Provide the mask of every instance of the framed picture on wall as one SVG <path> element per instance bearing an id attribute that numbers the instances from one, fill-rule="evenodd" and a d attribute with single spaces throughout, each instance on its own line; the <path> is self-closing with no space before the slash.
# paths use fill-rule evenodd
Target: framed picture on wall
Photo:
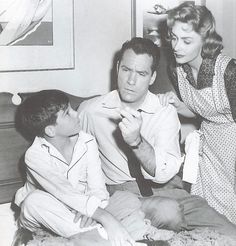
<path id="1" fill-rule="evenodd" d="M 0 72 L 19 71 L 41 70 L 62 69 L 74 69 L 74 32 L 73 28 L 74 16 L 74 5 L 73 0 L 38 0 L 34 1 L 28 0 L 24 1 L 12 0 L 0 0 L 0 52 L 1 56 L 0 63 Z"/>
<path id="2" fill-rule="evenodd" d="M 150 0 L 146 1 L 140 0 L 134 0 L 133 15 L 133 33 L 135 33 L 135 36 L 145 37 L 150 39 L 154 41 L 158 46 L 166 46 L 165 38 L 167 30 L 166 24 L 166 20 L 167 16 L 166 11 L 177 6 L 185 0 Z M 194 4 L 204 5 L 207 0 L 193 0 Z"/>

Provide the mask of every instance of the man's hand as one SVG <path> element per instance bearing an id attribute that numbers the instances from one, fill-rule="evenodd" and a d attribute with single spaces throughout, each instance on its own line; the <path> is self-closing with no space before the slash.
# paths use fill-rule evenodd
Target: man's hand
<path id="1" fill-rule="evenodd" d="M 84 215 L 77 211 L 73 210 L 74 215 L 75 213 L 75 217 L 73 221 L 75 223 L 76 223 L 80 220 L 81 220 L 80 223 L 80 228 L 86 228 L 84 227 L 94 226 L 97 222 L 90 217 L 88 217 L 85 215 Z"/>
<path id="2" fill-rule="evenodd" d="M 142 122 L 142 120 L 141 113 L 133 109 L 126 107 L 125 109 L 121 109 L 120 112 L 122 119 L 120 123 L 119 122 L 119 127 L 121 131 L 123 138 L 126 143 L 131 146 L 135 146 L 139 144 L 141 141 L 141 137 L 140 133 Z"/>

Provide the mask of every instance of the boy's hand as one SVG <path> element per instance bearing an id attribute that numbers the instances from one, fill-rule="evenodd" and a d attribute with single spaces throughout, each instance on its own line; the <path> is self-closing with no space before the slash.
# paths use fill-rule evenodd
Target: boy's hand
<path id="1" fill-rule="evenodd" d="M 135 244 L 135 242 L 124 227 L 123 228 L 122 224 L 114 219 L 112 220 L 113 221 L 109 220 L 108 226 L 103 225 L 105 226 L 104 227 L 107 232 L 109 241 L 111 242 L 112 246 L 134 246 Z"/>
<path id="2" fill-rule="evenodd" d="M 75 212 L 75 217 L 73 221 L 75 223 L 76 223 L 80 220 L 81 220 L 80 223 L 80 228 L 86 228 L 84 227 L 94 226 L 97 222 L 90 217 L 88 217 L 85 215 L 84 215 L 77 211 L 73 211 L 74 214 Z"/>
<path id="3" fill-rule="evenodd" d="M 142 118 L 140 112 L 137 111 L 127 107 L 125 109 L 121 109 L 120 112 L 122 119 L 120 123 L 119 122 L 119 127 L 121 131 L 123 138 L 126 143 L 131 146 L 136 146 L 141 141 L 141 137 L 140 133 L 142 122 Z"/>

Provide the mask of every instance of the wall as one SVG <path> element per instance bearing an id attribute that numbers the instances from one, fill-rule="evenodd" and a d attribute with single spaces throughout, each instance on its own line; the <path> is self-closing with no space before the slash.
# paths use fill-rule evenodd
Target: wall
<path id="1" fill-rule="evenodd" d="M 113 63 L 113 55 L 120 47 L 123 42 L 131 37 L 131 0 L 119 0 L 119 4 L 114 0 L 74 0 L 75 7 L 74 12 L 75 49 L 75 69 L 64 71 L 36 71 L 26 72 L 0 73 L 0 92 L 26 92 L 35 91 L 48 88 L 56 88 L 61 89 L 69 93 L 80 96 L 88 96 L 96 94 L 107 93 L 110 89 L 110 73 Z M 13 213 L 10 208 L 10 203 L 0 205 L 0 229 L 1 233 L 0 242 L 0 246 L 10 246 L 16 229 L 14 221 Z"/>
<path id="2" fill-rule="evenodd" d="M 234 58 L 236 58 L 236 14 L 235 16 L 236 10 L 236 1 L 234 0 L 206 0 L 206 5 L 212 12 L 215 18 L 216 22 L 216 28 L 219 34 L 223 37 L 224 49 L 224 53 Z"/>
<path id="3" fill-rule="evenodd" d="M 26 72 L 0 73 L 0 91 L 16 92 L 26 92 L 49 88 L 57 88 L 79 96 L 87 96 L 104 93 L 110 91 L 110 73 L 114 52 L 118 50 L 123 42 L 131 37 L 131 0 L 119 0 L 119 4 L 114 0 L 104 0 L 100 1 L 92 0 L 74 0 L 74 20 L 75 42 L 75 70 L 53 71 L 36 71 Z"/>

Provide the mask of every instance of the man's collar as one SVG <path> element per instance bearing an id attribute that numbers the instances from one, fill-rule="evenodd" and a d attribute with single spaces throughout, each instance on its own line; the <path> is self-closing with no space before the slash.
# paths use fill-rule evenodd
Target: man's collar
<path id="1" fill-rule="evenodd" d="M 156 112 L 159 107 L 161 106 L 159 101 L 158 97 L 149 91 L 148 91 L 144 101 L 140 106 L 138 109 L 147 113 L 148 113 L 152 114 Z M 117 90 L 115 90 L 105 95 L 105 96 L 102 102 L 103 107 L 113 109 L 122 107 L 121 106 L 121 102 L 119 94 Z"/>
<path id="2" fill-rule="evenodd" d="M 151 114 L 155 114 L 153 113 L 157 112 L 157 109 L 161 107 L 159 100 L 157 96 L 149 91 L 148 91 L 144 101 L 140 106 L 139 109 L 144 112 Z"/>

